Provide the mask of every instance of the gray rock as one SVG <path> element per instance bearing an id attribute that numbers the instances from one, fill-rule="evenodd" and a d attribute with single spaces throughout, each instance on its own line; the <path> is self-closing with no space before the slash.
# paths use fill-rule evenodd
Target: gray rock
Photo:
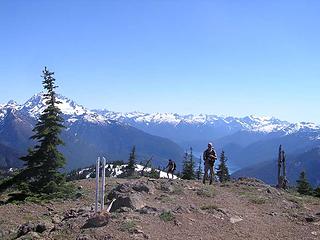
<path id="1" fill-rule="evenodd" d="M 164 181 L 166 182 L 161 182 L 160 185 L 160 190 L 162 191 L 171 193 L 175 191 L 174 190 L 173 182 L 172 182 Z"/>
<path id="2" fill-rule="evenodd" d="M 61 219 L 59 215 L 54 215 L 52 218 L 52 222 L 53 224 L 57 224 L 61 222 L 62 219 Z"/>
<path id="3" fill-rule="evenodd" d="M 181 206 L 177 206 L 174 210 L 173 208 L 173 212 L 176 213 L 181 213 L 179 214 L 186 213 L 190 213 L 190 210 L 186 208 Z"/>
<path id="4" fill-rule="evenodd" d="M 110 210 L 110 212 L 112 212 L 116 211 L 116 210 L 124 207 L 129 208 L 133 210 L 135 210 L 143 208 L 145 205 L 145 204 L 141 196 L 142 195 L 134 194 L 129 194 L 127 195 L 122 195 L 118 196 L 114 202 Z"/>
<path id="5" fill-rule="evenodd" d="M 146 184 L 142 182 L 137 182 L 139 183 L 135 183 L 132 187 L 132 189 L 138 192 L 144 192 L 149 193 L 150 191 L 150 187 L 146 185 Z"/>
<path id="6" fill-rule="evenodd" d="M 158 209 L 153 207 L 146 206 L 140 209 L 138 209 L 138 212 L 141 214 L 150 214 L 158 212 Z"/>
<path id="7" fill-rule="evenodd" d="M 99 213 L 101 214 L 97 214 L 92 217 L 88 219 L 84 226 L 81 228 L 96 228 L 105 226 L 109 223 L 110 217 L 111 216 L 107 213 Z"/>
<path id="8" fill-rule="evenodd" d="M 40 233 L 42 233 L 46 231 L 47 229 L 47 227 L 45 223 L 38 223 L 35 227 L 35 232 Z"/>
<path id="9" fill-rule="evenodd" d="M 119 196 L 124 194 L 129 193 L 132 191 L 132 186 L 128 183 L 123 183 L 125 184 L 120 184 L 116 187 L 111 190 L 107 196 L 108 199 L 111 200 L 118 198 Z"/>
<path id="10" fill-rule="evenodd" d="M 18 238 L 16 239 L 19 240 L 31 240 L 29 239 L 35 240 L 40 239 L 38 240 L 43 239 L 45 239 L 38 234 L 39 233 L 34 232 L 30 232 L 25 235 Z"/>
<path id="11" fill-rule="evenodd" d="M 64 221 L 71 218 L 77 218 L 79 216 L 78 212 L 74 209 L 70 209 L 70 210 L 66 212 L 63 219 L 61 220 Z"/>
<path id="12" fill-rule="evenodd" d="M 35 226 L 34 224 L 29 222 L 30 223 L 27 223 L 23 224 L 18 227 L 17 236 L 18 237 L 20 237 L 26 235 L 26 234 L 35 230 Z"/>
<path id="13" fill-rule="evenodd" d="M 183 224 L 181 222 L 175 219 L 174 222 L 175 225 L 177 226 L 181 226 Z"/>
<path id="14" fill-rule="evenodd" d="M 306 216 L 305 219 L 308 223 L 315 222 L 316 221 L 316 217 L 309 215 L 311 216 Z"/>
<path id="15" fill-rule="evenodd" d="M 126 207 L 122 207 L 118 209 L 114 212 L 121 213 L 131 212 L 134 211 L 130 208 Z"/>
<path id="16" fill-rule="evenodd" d="M 230 218 L 230 222 L 233 224 L 235 224 L 235 223 L 243 221 L 243 219 L 238 216 L 234 216 Z"/>
<path id="17" fill-rule="evenodd" d="M 84 234 L 79 235 L 76 239 L 77 240 L 92 240 L 93 238 L 88 235 Z"/>

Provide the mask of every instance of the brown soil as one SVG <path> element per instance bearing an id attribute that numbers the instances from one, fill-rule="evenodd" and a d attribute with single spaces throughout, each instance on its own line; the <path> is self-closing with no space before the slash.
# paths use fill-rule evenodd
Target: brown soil
<path id="1" fill-rule="evenodd" d="M 0 205 L 0 239 L 15 239 L 20 225 L 30 222 L 34 223 L 43 222 L 48 226 L 48 230 L 41 234 L 29 233 L 19 239 L 115 239 L 119 240 L 132 239 L 168 239 L 185 240 L 189 239 L 202 240 L 224 239 L 228 240 L 251 239 L 288 239 L 293 240 L 310 239 L 320 239 L 320 199 L 311 197 L 300 196 L 296 194 L 278 190 L 253 179 L 245 179 L 225 184 L 216 183 L 212 186 L 204 185 L 199 181 L 163 180 L 148 181 L 147 178 L 134 180 L 122 179 L 107 179 L 107 191 L 122 183 L 132 183 L 137 182 L 146 184 L 150 189 L 149 193 L 141 192 L 145 205 L 155 210 L 143 212 L 135 211 L 117 212 L 109 214 L 109 222 L 105 227 L 89 228 L 83 228 L 86 222 L 93 214 L 92 209 L 94 201 L 94 180 L 83 180 L 75 183 L 84 187 L 85 195 L 76 201 L 57 201 L 40 204 L 25 203 L 17 205 L 13 204 Z M 69 218 L 64 216 L 71 210 L 82 213 Z"/>

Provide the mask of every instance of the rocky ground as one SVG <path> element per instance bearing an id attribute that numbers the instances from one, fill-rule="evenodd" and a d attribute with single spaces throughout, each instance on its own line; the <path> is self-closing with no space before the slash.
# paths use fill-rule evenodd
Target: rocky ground
<path id="1" fill-rule="evenodd" d="M 93 211 L 95 180 L 82 180 L 75 183 L 83 188 L 83 195 L 77 200 L 54 201 L 47 203 L 36 204 L 30 203 L 0 205 L 0 239 L 75 239 L 79 240 L 96 239 L 112 239 L 116 240 L 135 239 L 204 239 L 224 239 L 228 240 L 237 239 L 298 239 L 320 239 L 320 199 L 309 197 L 303 197 L 296 194 L 278 190 L 257 180 L 251 179 L 244 179 L 224 184 L 215 183 L 212 187 L 197 181 L 139 179 L 107 179 L 108 200 L 107 205 L 114 199 L 110 213 L 106 212 L 95 215 Z"/>

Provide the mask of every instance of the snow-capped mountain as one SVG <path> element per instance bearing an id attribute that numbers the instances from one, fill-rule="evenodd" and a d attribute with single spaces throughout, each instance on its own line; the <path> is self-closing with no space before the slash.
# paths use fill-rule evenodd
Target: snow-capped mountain
<path id="1" fill-rule="evenodd" d="M 225 149 L 230 160 L 240 167 L 249 165 L 254 162 L 264 161 L 273 158 L 279 144 L 287 145 L 287 151 L 294 153 L 308 150 L 320 144 L 320 127 L 313 123 L 292 123 L 271 117 L 248 116 L 243 118 L 201 114 L 197 115 L 182 115 L 171 113 L 154 113 L 150 114 L 138 112 L 122 113 L 105 110 L 90 110 L 65 97 L 58 95 L 59 104 L 67 129 L 63 132 L 63 137 L 68 146 L 65 150 L 65 154 L 71 161 L 69 168 L 89 165 L 99 153 L 109 154 L 112 158 L 125 160 L 132 146 L 136 145 L 142 156 L 157 156 L 161 161 L 155 164 L 164 165 L 160 162 L 172 157 L 181 163 L 183 150 L 191 146 L 197 154 L 203 151 L 208 141 L 213 141 L 217 150 Z M 33 134 L 32 130 L 41 113 L 45 107 L 43 92 L 35 95 L 22 105 L 13 101 L 0 105 L 0 145 L 13 157 L 12 150 L 16 149 L 19 153 L 25 151 L 31 144 L 29 137 Z M 12 161 L 1 153 L 0 158 L 0 164 L 10 165 Z"/>
<path id="2" fill-rule="evenodd" d="M 150 126 L 151 125 L 170 125 L 177 128 L 184 125 L 199 126 L 210 126 L 219 128 L 225 125 L 230 132 L 243 131 L 249 131 L 265 133 L 282 132 L 285 134 L 292 134 L 301 131 L 320 131 L 320 126 L 316 124 L 307 122 L 295 123 L 280 120 L 273 117 L 260 117 L 251 115 L 242 118 L 236 117 L 226 117 L 214 115 L 201 114 L 197 115 L 190 114 L 188 115 L 181 115 L 174 113 L 150 113 L 135 112 L 123 113 L 105 110 L 90 110 L 61 95 L 57 95 L 57 100 L 61 103 L 57 104 L 67 121 L 72 123 L 81 120 L 87 121 L 92 123 L 107 124 L 111 122 L 115 123 L 115 122 L 127 124 L 142 125 Z M 8 110 L 15 111 L 19 111 L 32 117 L 37 119 L 45 108 L 45 100 L 42 93 L 38 93 L 30 98 L 28 101 L 23 104 L 19 104 L 12 100 L 5 104 L 0 104 L 0 121 L 4 117 Z"/>
<path id="3" fill-rule="evenodd" d="M 137 148 L 139 159 L 144 159 L 153 156 L 157 165 L 165 165 L 168 158 L 182 158 L 183 154 L 183 150 L 174 142 L 164 138 L 148 134 L 131 126 L 118 122 L 110 121 L 104 116 L 89 110 L 84 107 L 65 97 L 58 95 L 56 99 L 60 102 L 58 105 L 62 113 L 66 128 L 62 133 L 62 137 L 67 146 L 61 148 L 64 154 L 67 158 L 67 168 L 70 169 L 77 167 L 87 166 L 93 163 L 98 155 L 104 155 L 110 158 L 126 160 L 133 145 Z M 45 100 L 42 92 L 30 98 L 26 103 L 21 104 L 11 101 L 0 106 L 0 150 L 5 149 L 0 152 L 0 167 L 21 166 L 22 163 L 17 158 L 13 158 L 12 150 L 19 153 L 20 156 L 26 153 L 27 148 L 34 144 L 29 138 L 34 134 L 32 131 L 40 115 L 45 108 Z M 158 146 L 164 146 L 160 149 Z"/>
<path id="4" fill-rule="evenodd" d="M 248 116 L 243 118 L 201 114 L 199 115 L 183 115 L 168 113 L 156 113 L 150 114 L 138 112 L 124 113 L 114 112 L 106 110 L 93 110 L 110 120 L 128 124 L 151 134 L 168 138 L 176 142 L 185 149 L 192 146 L 196 154 L 200 154 L 205 148 L 208 142 L 212 142 L 219 153 L 223 149 L 228 154 L 229 162 L 234 170 L 251 165 L 251 164 L 270 160 L 276 157 L 278 147 L 282 143 L 286 148 L 287 153 L 295 154 L 312 149 L 320 144 L 320 126 L 316 124 L 304 122 L 296 123 L 292 123 L 271 117 L 266 117 Z"/>
<path id="5" fill-rule="evenodd" d="M 174 126 L 178 126 L 179 124 L 208 125 L 218 125 L 222 122 L 231 126 L 229 127 L 239 127 L 245 130 L 260 131 L 269 132 L 282 129 L 290 124 L 290 123 L 273 118 L 265 117 L 260 117 L 250 116 L 242 118 L 228 117 L 223 117 L 215 115 L 209 115 L 205 114 L 193 115 L 192 114 L 186 115 L 181 115 L 174 113 L 152 113 L 152 114 L 137 112 L 124 113 L 114 112 L 106 110 L 93 110 L 111 120 L 123 122 L 127 122 L 132 121 L 139 123 L 152 124 L 170 124 Z"/>
<path id="6" fill-rule="evenodd" d="M 313 123 L 304 122 L 298 123 L 292 123 L 280 120 L 273 117 L 258 117 L 253 115 L 241 118 L 235 117 L 226 117 L 214 115 L 198 114 L 200 115 L 181 115 L 173 113 L 154 113 L 150 114 L 138 112 L 122 113 L 105 110 L 92 110 L 95 112 L 104 116 L 109 120 L 130 124 L 131 125 L 142 129 L 148 132 L 156 133 L 151 128 L 158 128 L 162 125 L 167 128 L 176 129 L 183 128 L 184 130 L 188 127 L 191 128 L 195 127 L 203 130 L 207 129 L 207 131 L 212 132 L 209 128 L 214 128 L 216 133 L 211 133 L 213 139 L 226 136 L 239 131 L 249 131 L 268 134 L 271 133 L 280 133 L 283 135 L 287 135 L 296 133 L 300 131 L 320 131 L 320 126 Z M 199 137 L 192 137 L 188 136 L 188 139 L 199 139 Z M 185 139 L 185 137 L 180 138 L 174 139 L 178 141 Z M 158 135 L 162 135 L 161 130 Z"/>
<path id="7" fill-rule="evenodd" d="M 89 110 L 84 107 L 65 97 L 61 95 L 57 95 L 57 99 L 60 103 L 57 105 L 60 109 L 63 114 L 66 121 L 67 122 L 73 123 L 77 121 L 81 120 L 93 123 L 102 124 L 107 124 L 109 123 L 106 117 Z M 31 117 L 38 119 L 41 114 L 45 108 L 45 101 L 43 93 L 38 93 L 30 98 L 28 101 L 21 105 L 20 105 L 13 101 L 11 101 L 6 104 L 1 108 L 9 108 L 13 109 Z"/>

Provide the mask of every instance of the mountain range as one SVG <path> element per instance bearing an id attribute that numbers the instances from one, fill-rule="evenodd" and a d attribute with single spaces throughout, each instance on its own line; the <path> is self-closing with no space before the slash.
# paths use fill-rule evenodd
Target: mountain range
<path id="1" fill-rule="evenodd" d="M 233 117 L 223 117 L 215 115 L 208 115 L 204 114 L 196 115 L 184 115 L 165 113 L 163 114 L 159 113 L 149 114 L 138 112 L 122 113 L 105 110 L 94 110 L 94 112 L 102 115 L 108 119 L 130 125 L 151 134 L 168 138 L 178 143 L 181 147 L 185 148 L 192 146 L 196 152 L 202 152 L 205 148 L 208 142 L 213 141 L 215 147 L 219 152 L 223 149 L 227 154 L 230 163 L 238 169 L 269 160 L 277 158 L 277 150 L 280 144 L 284 145 L 287 153 L 294 155 L 304 152 L 320 145 L 320 126 L 316 124 L 308 122 L 292 123 L 280 120 L 273 117 L 263 117 L 249 116 L 241 118 Z"/>
<path id="2" fill-rule="evenodd" d="M 183 155 L 183 150 L 179 145 L 168 139 L 149 134 L 142 131 L 129 125 L 109 120 L 103 116 L 89 110 L 69 99 L 59 95 L 57 98 L 61 103 L 58 105 L 62 112 L 66 128 L 62 134 L 62 138 L 66 144 L 60 148 L 67 160 L 67 169 L 70 170 L 76 168 L 92 165 L 98 156 L 105 156 L 109 159 L 115 160 L 128 158 L 131 149 L 135 144 L 139 160 L 144 160 L 153 156 L 155 166 L 161 165 L 165 165 L 168 158 L 180 159 Z M 27 149 L 35 143 L 29 139 L 33 134 L 32 130 L 45 107 L 43 93 L 35 95 L 25 103 L 20 105 L 13 101 L 0 106 L 0 167 L 4 168 L 15 167 L 20 167 L 23 163 L 16 157 L 27 153 Z"/>
<path id="3" fill-rule="evenodd" d="M 284 147 L 287 154 L 293 158 L 300 156 L 320 146 L 320 125 L 308 122 L 292 123 L 272 117 L 265 117 L 249 116 L 241 118 L 202 114 L 196 115 L 182 115 L 175 113 L 144 113 L 138 112 L 122 113 L 103 109 L 90 110 L 59 94 L 58 98 L 62 103 L 58 106 L 62 111 L 65 122 L 66 128 L 62 135 L 67 147 L 61 148 L 68 160 L 67 168 L 71 169 L 92 164 L 98 155 L 106 155 L 111 159 L 127 159 L 131 146 L 136 145 L 140 160 L 153 156 L 155 166 L 165 166 L 168 158 L 175 159 L 181 169 L 184 149 L 193 147 L 195 153 L 200 153 L 205 149 L 208 142 L 212 142 L 219 153 L 223 149 L 226 153 L 229 164 L 233 166 L 233 170 L 246 169 L 251 166 L 258 165 L 270 161 L 276 162 L 278 148 L 281 143 Z M 17 157 L 33 144 L 29 138 L 32 134 L 32 130 L 39 116 L 44 109 L 43 94 L 39 92 L 23 104 L 17 104 L 14 100 L 0 106 L 0 167 L 22 166 Z M 246 170 L 239 173 L 246 175 Z M 268 182 L 272 183 L 269 178 Z"/>

